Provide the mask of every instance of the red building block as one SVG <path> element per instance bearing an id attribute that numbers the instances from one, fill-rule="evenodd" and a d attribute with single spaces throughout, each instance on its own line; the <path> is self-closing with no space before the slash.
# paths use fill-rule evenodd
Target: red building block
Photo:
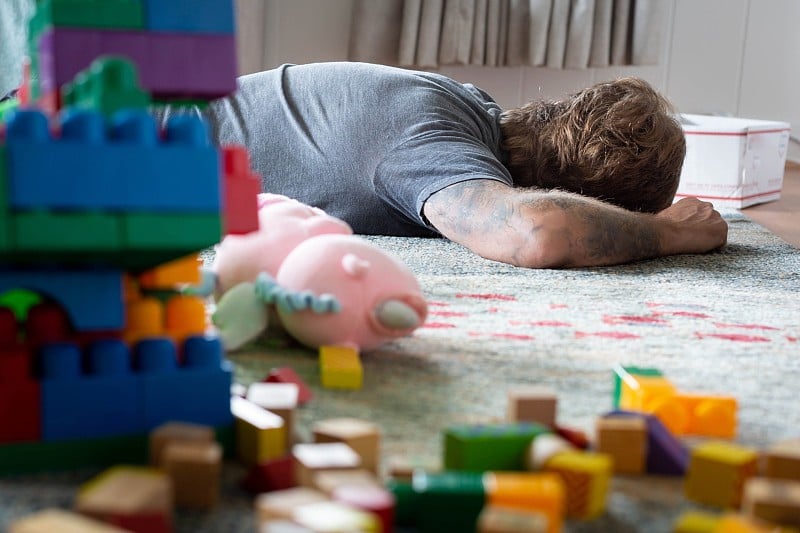
<path id="1" fill-rule="evenodd" d="M 39 441 L 41 437 L 41 393 L 39 383 L 32 379 L 32 365 L 30 353 L 23 344 L 15 347 L 7 347 L 0 352 L 0 443 Z"/>
<path id="2" fill-rule="evenodd" d="M 259 227 L 257 203 L 257 196 L 261 189 L 260 177 L 251 172 L 248 153 L 244 147 L 238 146 L 225 146 L 223 150 L 224 190 L 224 234 L 244 234 L 257 231 Z"/>
<path id="3" fill-rule="evenodd" d="M 267 377 L 262 381 L 266 382 L 289 383 L 295 383 L 298 387 L 298 404 L 303 405 L 312 399 L 313 395 L 310 388 L 308 386 L 296 372 L 290 367 L 279 367 L 271 370 Z"/>

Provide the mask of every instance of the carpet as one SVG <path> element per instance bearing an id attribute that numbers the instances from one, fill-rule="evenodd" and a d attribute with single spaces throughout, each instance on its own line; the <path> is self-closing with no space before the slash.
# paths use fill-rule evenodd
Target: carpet
<path id="1" fill-rule="evenodd" d="M 315 352 L 263 339 L 232 355 L 238 381 L 248 383 L 263 377 L 272 367 L 290 365 L 315 388 L 315 400 L 299 411 L 299 425 L 305 436 L 312 421 L 335 416 L 351 416 L 373 420 L 384 430 L 383 458 L 408 457 L 422 465 L 440 465 L 442 429 L 452 424 L 502 421 L 505 411 L 507 389 L 516 384 L 542 384 L 559 393 L 558 419 L 561 424 L 591 432 L 596 417 L 611 408 L 612 368 L 616 363 L 659 368 L 681 391 L 731 394 L 740 401 L 738 443 L 759 447 L 800 434 L 800 404 L 796 399 L 796 385 L 800 380 L 800 252 L 736 211 L 723 213 L 730 225 L 729 244 L 717 253 L 670 257 L 615 267 L 563 270 L 526 270 L 479 258 L 458 245 L 443 240 L 376 237 L 368 238 L 406 263 L 417 276 L 431 307 L 427 324 L 413 334 L 362 356 L 365 377 L 362 391 L 321 390 Z M 668 531 L 681 511 L 697 507 L 683 499 L 681 480 L 649 476 L 614 478 L 605 516 L 594 521 L 568 523 L 565 531 Z M 16 516 L 50 505 L 70 506 L 75 484 L 89 477 L 86 471 L 0 480 L 0 527 Z M 215 511 L 177 514 L 177 531 L 253 531 L 250 499 L 236 487 L 243 470 L 233 464 L 225 470 L 225 500 Z"/>

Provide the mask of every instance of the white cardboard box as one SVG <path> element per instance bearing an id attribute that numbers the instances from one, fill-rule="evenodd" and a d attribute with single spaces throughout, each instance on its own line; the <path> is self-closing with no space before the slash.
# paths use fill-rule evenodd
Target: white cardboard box
<path id="1" fill-rule="evenodd" d="M 738 208 L 780 199 L 791 125 L 783 122 L 713 116 L 682 114 L 681 120 L 686 138 L 687 149 L 676 199 L 692 196 L 711 202 L 717 207 L 734 207 Z"/>

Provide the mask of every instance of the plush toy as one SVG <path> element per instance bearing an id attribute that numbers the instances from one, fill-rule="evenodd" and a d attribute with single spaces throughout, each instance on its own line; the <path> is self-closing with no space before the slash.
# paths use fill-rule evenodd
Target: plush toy
<path id="1" fill-rule="evenodd" d="M 259 196 L 259 230 L 250 234 L 226 236 L 216 249 L 216 256 L 210 279 L 214 284 L 217 305 L 212 319 L 227 350 L 235 350 L 264 332 L 274 316 L 291 336 L 304 345 L 315 348 L 325 345 L 347 346 L 361 350 L 371 350 L 390 340 L 407 335 L 424 323 L 427 315 L 427 305 L 415 277 L 405 265 L 365 239 L 355 236 L 346 223 L 317 209 L 281 195 L 263 194 Z"/>

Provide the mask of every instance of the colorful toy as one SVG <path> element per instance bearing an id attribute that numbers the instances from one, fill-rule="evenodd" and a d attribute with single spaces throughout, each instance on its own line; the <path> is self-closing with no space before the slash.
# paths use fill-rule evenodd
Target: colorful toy
<path id="1" fill-rule="evenodd" d="M 800 527 L 800 481 L 755 477 L 747 480 L 744 486 L 742 502 L 742 511 L 745 515 L 782 525 Z"/>
<path id="2" fill-rule="evenodd" d="M 596 448 L 599 452 L 608 454 L 613 460 L 613 468 L 615 473 L 624 474 L 641 474 L 645 471 L 647 454 L 647 425 L 644 419 L 633 417 L 610 417 L 599 418 L 596 422 Z"/>
<path id="3" fill-rule="evenodd" d="M 223 449 L 217 442 L 170 442 L 163 451 L 162 458 L 163 468 L 170 480 L 172 485 L 175 505 L 179 507 L 197 508 L 202 509 L 213 507 L 219 499 Z"/>
<path id="4" fill-rule="evenodd" d="M 693 448 L 684 487 L 686 497 L 694 501 L 708 505 L 724 508 L 738 508 L 742 500 L 742 493 L 745 482 L 756 474 L 757 468 L 758 454 L 756 450 L 722 441 L 710 441 Z"/>

